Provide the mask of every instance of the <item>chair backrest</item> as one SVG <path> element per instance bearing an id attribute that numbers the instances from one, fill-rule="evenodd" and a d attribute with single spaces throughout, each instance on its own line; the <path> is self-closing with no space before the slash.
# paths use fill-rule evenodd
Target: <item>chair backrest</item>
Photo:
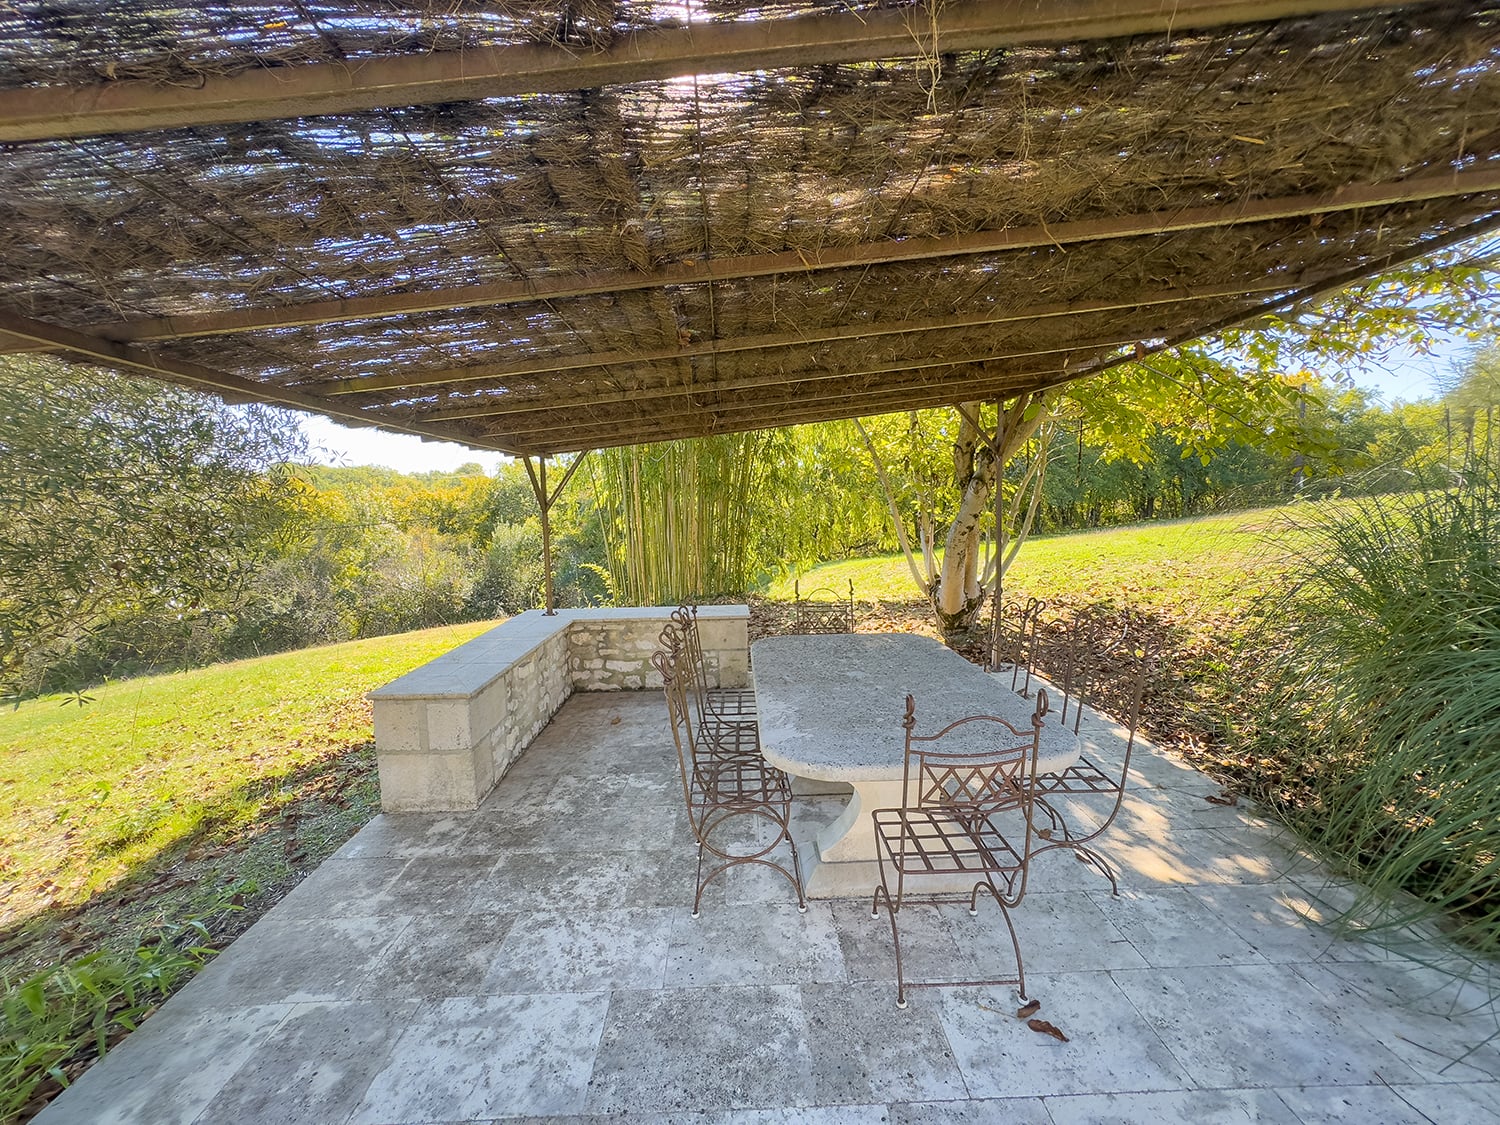
<path id="1" fill-rule="evenodd" d="M 1026 814 L 1029 831 L 1032 780 L 1036 775 L 1040 733 L 1048 707 L 1046 691 L 1040 689 L 1029 730 L 1020 729 L 1001 717 L 984 715 L 964 717 L 929 735 L 916 735 L 915 700 L 910 694 L 906 698 L 903 807 L 907 809 L 941 806 L 965 819 L 979 819 L 1007 809 L 1019 809 Z M 956 749 L 960 741 L 972 747 L 978 735 L 980 749 Z"/>
<path id="2" fill-rule="evenodd" d="M 1046 607 L 1046 602 L 1031 597 L 1024 604 L 1012 601 L 1005 604 L 1001 612 L 1002 651 L 1012 666 L 1012 689 L 1025 697 L 1030 697 L 1030 683 L 1035 661 L 1042 614 Z"/>
<path id="3" fill-rule="evenodd" d="M 699 726 L 706 726 L 712 717 L 712 699 L 698 625 L 696 605 L 685 602 L 672 611 L 671 620 L 680 638 L 681 657 L 683 664 L 682 688 L 691 701 Z"/>
<path id="4" fill-rule="evenodd" d="M 847 598 L 830 587 L 820 587 L 811 591 L 805 598 L 800 592 L 800 581 L 794 582 L 794 609 L 791 632 L 811 634 L 848 633 L 854 631 L 854 587 L 850 579 Z"/>
<path id="5" fill-rule="evenodd" d="M 666 626 L 659 636 L 660 647 L 650 658 L 661 676 L 673 739 L 678 758 L 685 800 L 692 806 L 692 777 L 696 768 L 696 726 L 688 698 L 687 683 L 693 678 L 686 653 L 686 642 L 681 628 L 675 622 Z"/>

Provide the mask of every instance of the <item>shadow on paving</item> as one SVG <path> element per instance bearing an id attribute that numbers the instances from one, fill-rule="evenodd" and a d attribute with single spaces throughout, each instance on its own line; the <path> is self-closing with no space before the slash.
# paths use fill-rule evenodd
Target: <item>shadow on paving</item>
<path id="1" fill-rule="evenodd" d="M 1067 1042 L 1031 1031 L 1007 988 L 924 989 L 897 1011 L 890 931 L 865 900 L 816 900 L 800 915 L 782 880 L 743 868 L 712 884 L 700 918 L 691 918 L 693 847 L 658 693 L 575 695 L 476 812 L 377 817 L 121 1046 L 38 1117 L 39 1125 L 186 1125 L 190 1123 L 403 1125 L 531 1119 L 759 1124 L 770 1123 L 1188 1121 L 1479 1121 L 1500 1115 L 1500 1049 L 1492 1018 L 1467 1012 L 1473 997 L 1424 964 L 1330 935 L 1308 918 L 1337 886 L 1248 810 L 1203 802 L 1214 782 L 1148 747 L 1134 772 L 1119 830 L 1104 841 L 1121 870 L 1121 893 L 1062 853 L 1041 859 L 1014 921 L 1027 959 L 1029 990 Z M 913 907 L 906 938 L 911 974 L 936 979 L 985 973 L 1009 948 L 997 911 Z M 798 798 L 794 829 L 803 844 L 839 813 L 840 797 Z M 1089 736 L 1105 751 L 1115 725 L 1090 718 Z"/>

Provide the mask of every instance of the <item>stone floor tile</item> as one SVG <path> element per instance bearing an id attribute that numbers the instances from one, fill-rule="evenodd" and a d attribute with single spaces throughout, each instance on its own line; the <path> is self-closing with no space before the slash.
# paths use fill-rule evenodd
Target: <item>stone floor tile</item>
<path id="1" fill-rule="evenodd" d="M 1382 1125 L 1432 1125 L 1445 1120 L 1443 1116 L 1432 1117 L 1416 1109 L 1398 1092 L 1398 1088 L 1378 1084 L 1366 1086 L 1311 1086 L 1279 1089 L 1277 1093 L 1305 1125 L 1343 1125 L 1350 1122 L 1367 1122 Z M 1450 1116 L 1445 1119 L 1452 1125 L 1477 1125 L 1485 1118 L 1469 1116 L 1458 1118 Z"/>
<path id="2" fill-rule="evenodd" d="M 890 1004 L 895 1004 L 895 954 L 889 918 L 884 908 L 872 918 L 870 899 L 840 899 L 829 902 L 850 980 L 888 981 Z M 952 979 L 962 956 L 945 918 L 937 907 L 912 904 L 901 911 L 899 917 L 905 976 L 910 980 L 922 981 Z"/>
<path id="3" fill-rule="evenodd" d="M 687 913 L 681 909 L 624 907 L 600 910 L 544 911 L 519 914 L 501 946 L 482 986 L 486 994 L 571 992 L 662 987 L 674 921 Z"/>
<path id="4" fill-rule="evenodd" d="M 331 858 L 310 874 L 281 900 L 267 916 L 278 920 L 297 919 L 321 919 L 398 914 L 390 889 L 410 861 L 404 857 L 371 857 L 347 859 Z"/>
<path id="5" fill-rule="evenodd" d="M 605 993 L 453 998 L 423 1005 L 391 1049 L 386 1065 L 375 1075 L 350 1120 L 350 1125 L 371 1125 L 392 1121 L 408 1123 L 449 1122 L 528 1114 L 568 1114 L 582 1109 L 609 998 Z"/>
<path id="6" fill-rule="evenodd" d="M 1049 1021 L 1070 1038 L 1067 1044 L 1029 1029 L 1025 1020 L 1016 1019 L 1018 1000 L 1013 989 L 992 988 L 943 990 L 940 1010 L 942 1022 L 972 1096 L 983 1098 L 1038 1097 L 1063 1091 L 1092 1092 L 1171 1090 L 1192 1086 L 1191 1079 L 1149 1023 L 1105 971 L 1029 976 L 1028 993 L 1042 1004 L 1035 1017 Z"/>
<path id="7" fill-rule="evenodd" d="M 1438 1125 L 1477 1125 L 1481 1122 L 1500 1122 L 1500 1077 L 1487 1082 L 1456 1084 L 1436 1084 L 1394 1087 L 1403 1100 Z"/>
<path id="8" fill-rule="evenodd" d="M 675 1113 L 621 1113 L 515 1118 L 506 1119 L 506 1125 L 599 1125 L 606 1122 L 610 1125 L 886 1125 L 889 1119 L 884 1105 L 841 1105 L 737 1110 L 723 1110 Z"/>
<path id="9" fill-rule="evenodd" d="M 458 917 L 443 915 L 414 918 L 370 968 L 355 990 L 360 998 L 431 999 L 477 995 L 494 963 L 515 915 L 494 913 L 471 913 Z"/>
<path id="10" fill-rule="evenodd" d="M 1009 911 L 1028 973 L 1144 967 L 1147 963 L 1088 893 L 1072 892 L 1028 893 L 1019 905 Z M 977 976 L 1010 972 L 1015 958 L 999 906 L 981 895 L 977 915 L 971 917 L 965 906 L 946 906 L 940 909 L 960 950 L 975 964 Z"/>
<path id="11" fill-rule="evenodd" d="M 1220 783 L 1187 763 L 1153 747 L 1139 739 L 1132 755 L 1129 780 L 1133 787 L 1168 788 L 1181 792 L 1196 794 L 1219 793 L 1224 788 Z M 1112 758 L 1118 752 L 1112 747 L 1102 756 Z"/>
<path id="12" fill-rule="evenodd" d="M 723 902 L 733 905 L 797 903 L 797 888 L 788 876 L 762 864 L 741 864 L 723 872 L 709 887 L 721 887 Z M 790 845 L 783 842 L 765 856 L 790 873 L 797 871 Z M 807 864 L 807 845 L 798 843 L 799 858 L 805 870 Z M 774 837 L 774 828 L 769 835 L 762 838 L 768 840 Z"/>
<path id="13" fill-rule="evenodd" d="M 276 1004 L 208 1009 L 191 1009 L 170 1005 L 160 1010 L 32 1120 L 37 1125 L 188 1125 L 198 1119 L 203 1108 L 288 1015 L 291 1005 Z"/>
<path id="14" fill-rule="evenodd" d="M 1362 1085 L 1413 1080 L 1413 1072 L 1366 1030 L 1368 1012 L 1338 1007 L 1326 1000 L 1289 966 L 1247 965 L 1115 971 L 1111 976 L 1200 1086 L 1214 1088 L 1251 1088 L 1293 1085 Z"/>
<path id="15" fill-rule="evenodd" d="M 417 1002 L 363 1001 L 296 1005 L 283 1023 L 254 1051 L 198 1118 L 202 1123 L 231 1122 L 235 1125 L 324 1125 L 345 1120 L 362 1097 L 373 1076 L 382 1068 L 392 1047 L 418 1007 Z"/>
<path id="16" fill-rule="evenodd" d="M 814 1104 L 813 1061 L 805 1038 L 806 1026 L 800 989 L 793 984 L 742 987 L 681 988 L 614 992 L 599 1046 L 586 1106 L 590 1113 L 614 1113 L 629 1110 L 657 1115 L 694 1109 L 784 1108 Z"/>
<path id="17" fill-rule="evenodd" d="M 1218 914 L 1189 888 L 1161 888 L 1153 890 L 1124 890 L 1118 897 L 1101 890 L 1090 895 L 1095 904 L 1150 966 L 1168 966 L 1264 963 L 1264 958 Z"/>
<path id="18" fill-rule="evenodd" d="M 1332 920 L 1332 914 L 1324 909 L 1296 882 L 1276 882 L 1258 885 L 1212 885 L 1193 888 L 1188 892 L 1218 916 L 1265 960 L 1279 964 L 1314 962 L 1322 959 L 1367 960 L 1372 955 L 1358 939 L 1339 938 L 1324 923 Z"/>
<path id="19" fill-rule="evenodd" d="M 585 910 L 625 906 L 692 906 L 695 859 L 692 848 L 683 847 L 674 849 L 636 850 L 610 852 L 526 850 L 514 849 L 501 853 L 493 867 L 476 880 L 470 908 L 474 910 L 515 912 L 560 909 Z"/>
<path id="20" fill-rule="evenodd" d="M 1118 1093 L 1048 1097 L 1044 1101 L 1055 1125 L 1200 1125 L 1208 1122 L 1219 1125 L 1299 1125 L 1299 1119 L 1273 1090 L 1216 1090 L 1194 1089 L 1146 1093 Z"/>
<path id="21" fill-rule="evenodd" d="M 1171 826 L 1118 821 L 1097 843 L 1096 850 L 1117 869 L 1120 889 L 1141 889 L 1208 884 L 1263 883 L 1277 878 L 1280 869 L 1262 853 L 1243 848 L 1226 853 L 1226 842 L 1214 829 Z M 1047 859 L 1055 865 L 1072 862 L 1076 868 L 1084 867 L 1061 852 L 1041 856 L 1033 874 L 1040 880 L 1048 879 Z M 1100 882 L 1089 882 L 1088 889 L 1098 889 Z"/>
<path id="22" fill-rule="evenodd" d="M 1127 792 L 1116 820 L 1145 828 L 1154 824 L 1180 829 L 1186 827 L 1266 827 L 1266 821 L 1247 806 L 1238 804 L 1224 805 L 1207 800 L 1207 796 L 1221 796 L 1222 786 L 1180 788 L 1174 784 Z"/>
<path id="23" fill-rule="evenodd" d="M 825 902 L 812 902 L 802 914 L 794 902 L 775 904 L 729 905 L 702 912 L 698 918 L 677 916 L 667 953 L 665 980 L 666 987 L 688 987 L 846 981 L 847 973 L 829 905 Z"/>
<path id="24" fill-rule="evenodd" d="M 890 986 L 880 981 L 852 984 L 803 985 L 802 1006 L 807 1028 L 807 1045 L 813 1061 L 814 1098 L 818 1102 L 875 1102 L 940 1100 L 967 1097 L 968 1092 L 938 1016 L 938 998 L 930 992 L 915 994 L 904 1012 L 894 1006 Z"/>
<path id="25" fill-rule="evenodd" d="M 1500 1006 L 1488 996 L 1480 997 L 1475 989 L 1433 967 L 1412 961 L 1366 961 L 1297 966 L 1296 972 L 1333 1005 L 1361 1011 L 1362 1027 L 1430 1082 L 1468 1082 L 1500 1079 Z"/>
<path id="26" fill-rule="evenodd" d="M 997 1125 L 1052 1125 L 1052 1118 L 1041 1098 L 1004 1098 L 960 1101 L 894 1104 L 889 1107 L 890 1125 Z"/>
<path id="27" fill-rule="evenodd" d="M 408 916 L 393 916 L 312 920 L 264 918 L 253 929 L 254 941 L 238 940 L 212 962 L 171 1001 L 179 1007 L 207 1007 L 353 999 L 374 964 L 411 921 Z"/>
<path id="28" fill-rule="evenodd" d="M 478 883 L 495 864 L 492 856 L 424 857 L 413 858 L 396 883 L 385 892 L 396 908 L 393 912 L 417 916 L 462 914 L 469 909 Z"/>
<path id="29" fill-rule="evenodd" d="M 574 697 L 475 813 L 379 817 L 38 1119 L 44 1125 L 227 1125 L 265 1114 L 340 1122 L 360 1081 L 373 1074 L 356 1107 L 359 1125 L 478 1125 L 520 1119 L 736 1125 L 1102 1120 L 1282 1120 L 1288 1107 L 1309 1120 L 1500 1122 L 1496 1017 L 1472 1010 L 1489 992 L 1472 983 L 1447 996 L 1396 947 L 1333 939 L 1303 916 L 1331 917 L 1356 894 L 1270 830 L 1201 800 L 1217 783 L 1144 746 L 1134 761 L 1125 816 L 1099 844 L 1120 865 L 1123 894 L 1065 852 L 1040 857 L 1016 921 L 1040 1013 L 1072 1038 L 1066 1045 L 1026 1029 L 1009 988 L 915 990 L 907 1011 L 897 1011 L 893 944 L 886 914 L 871 919 L 869 898 L 814 903 L 798 916 L 791 887 L 769 870 L 735 868 L 708 886 L 700 919 L 689 919 L 695 852 L 658 692 L 628 697 Z M 1009 936 L 989 903 L 973 921 L 963 909 L 909 905 L 900 916 L 908 977 L 948 981 L 988 963 L 1010 973 Z M 840 811 L 843 798 L 813 797 L 793 802 L 794 833 L 807 842 Z M 1428 962 L 1465 968 L 1433 931 L 1416 926 L 1400 936 Z M 276 1109 L 259 1077 L 280 1070 Z M 669 987 L 668 965 L 696 987 Z"/>
<path id="30" fill-rule="evenodd" d="M 333 859 L 410 858 L 421 855 L 454 855 L 459 848 L 474 814 L 450 812 L 433 814 L 408 813 L 400 814 L 380 813 L 333 854 Z"/>

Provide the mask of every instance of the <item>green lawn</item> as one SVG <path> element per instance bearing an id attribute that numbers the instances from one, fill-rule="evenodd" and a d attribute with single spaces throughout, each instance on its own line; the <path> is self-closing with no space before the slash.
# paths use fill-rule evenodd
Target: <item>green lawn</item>
<path id="1" fill-rule="evenodd" d="M 334 645 L 174 674 L 137 678 L 91 689 L 89 703 L 65 702 L 59 697 L 39 699 L 0 713 L 0 883 L 13 887 L 0 898 L 0 930 L 43 912 L 72 906 L 146 868 L 163 871 L 174 863 L 231 843 L 236 834 L 274 818 L 295 819 L 305 810 L 290 808 L 313 788 L 333 792 L 339 786 L 318 782 L 352 755 L 370 756 L 371 720 L 365 693 L 492 627 L 493 623 L 474 623 Z M 342 824 L 336 808 L 320 831 L 348 833 L 370 810 L 354 810 L 354 824 Z M 359 762 L 366 791 L 354 799 L 367 805 L 374 800 L 368 760 Z M 316 847 L 317 841 L 299 839 L 297 848 Z"/>
<path id="2" fill-rule="evenodd" d="M 1006 596 L 1068 602 L 1109 601 L 1161 612 L 1180 621 L 1210 625 L 1228 614 L 1240 614 L 1262 595 L 1286 588 L 1289 550 L 1303 540 L 1286 518 L 1296 506 L 1258 509 L 1227 514 L 1030 539 L 1023 546 L 1006 579 Z M 894 555 L 825 564 L 800 577 L 804 593 L 820 586 L 844 591 L 852 579 L 857 602 L 908 602 L 920 597 L 903 556 Z M 792 581 L 772 583 L 766 595 L 778 599 L 792 598 Z"/>

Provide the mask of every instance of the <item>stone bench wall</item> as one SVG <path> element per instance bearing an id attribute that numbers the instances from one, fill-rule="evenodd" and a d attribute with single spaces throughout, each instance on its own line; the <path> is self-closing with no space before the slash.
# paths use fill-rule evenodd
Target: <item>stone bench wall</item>
<path id="1" fill-rule="evenodd" d="M 383 810 L 387 812 L 473 810 L 574 691 L 644 690 L 662 686 L 650 659 L 673 607 L 562 609 L 552 616 L 530 610 L 371 693 Z M 701 606 L 699 624 L 710 684 L 736 688 L 748 684 L 748 610 L 747 606 Z"/>

